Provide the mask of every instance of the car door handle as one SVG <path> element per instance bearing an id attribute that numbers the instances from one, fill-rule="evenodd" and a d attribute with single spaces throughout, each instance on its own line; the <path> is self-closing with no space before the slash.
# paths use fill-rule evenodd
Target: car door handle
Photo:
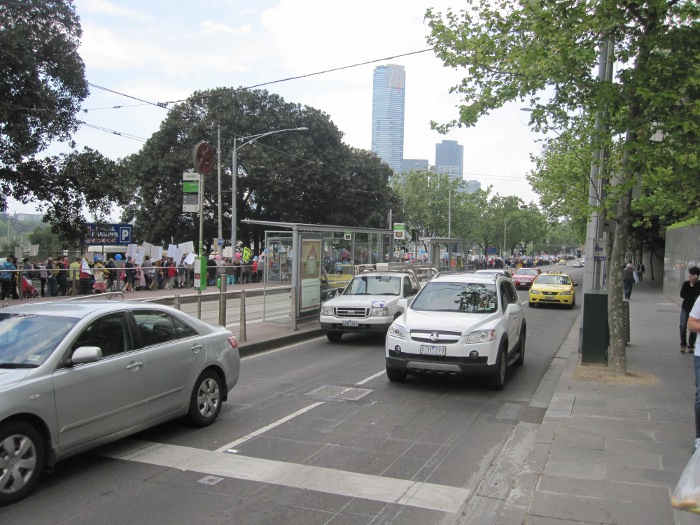
<path id="1" fill-rule="evenodd" d="M 127 369 L 133 369 L 137 370 L 145 363 L 134 361 L 136 362 L 131 362 L 127 367 Z"/>
<path id="2" fill-rule="evenodd" d="M 202 345 L 200 344 L 196 344 L 192 346 L 191 349 L 195 353 L 200 353 L 198 352 L 202 349 Z"/>

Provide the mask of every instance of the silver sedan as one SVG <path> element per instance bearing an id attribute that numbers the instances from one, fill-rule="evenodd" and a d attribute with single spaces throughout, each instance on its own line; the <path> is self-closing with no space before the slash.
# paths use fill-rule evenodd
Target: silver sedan
<path id="1" fill-rule="evenodd" d="M 239 377 L 240 359 L 236 337 L 224 328 L 210 325 L 170 307 L 142 302 L 85 301 L 61 301 L 19 305 L 0 310 L 0 472 L 0 505 L 7 505 L 24 497 L 34 489 L 43 470 L 70 456 L 184 415 L 195 427 L 212 424 Z"/>

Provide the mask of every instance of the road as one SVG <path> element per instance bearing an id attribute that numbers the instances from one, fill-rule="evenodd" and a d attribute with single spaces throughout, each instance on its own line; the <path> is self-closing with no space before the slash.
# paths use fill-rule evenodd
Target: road
<path id="1" fill-rule="evenodd" d="M 35 495 L 12 506 L 0 509 L 0 522 L 43 524 L 183 524 L 192 522 L 249 524 L 270 523 L 298 524 L 453 523 L 461 516 L 461 523 L 488 523 L 507 494 L 509 478 L 531 443 L 545 409 L 533 400 L 554 356 L 580 312 L 580 301 L 574 310 L 525 307 L 529 334 L 524 367 L 510 369 L 504 391 L 490 391 L 483 381 L 445 378 L 410 378 L 404 383 L 390 383 L 384 374 L 383 337 L 345 336 L 339 345 L 322 338 L 243 359 L 240 380 L 213 427 L 194 429 L 177 420 L 60 463 L 55 472 L 44 477 Z M 583 275 L 581 269 L 567 269 L 578 283 Z M 519 292 L 526 302 L 527 291 Z"/>

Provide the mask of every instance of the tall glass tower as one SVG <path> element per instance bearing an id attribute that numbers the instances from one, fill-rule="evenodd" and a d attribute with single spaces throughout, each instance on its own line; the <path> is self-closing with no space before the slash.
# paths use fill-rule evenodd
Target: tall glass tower
<path id="1" fill-rule="evenodd" d="M 373 82 L 372 129 L 372 142 L 371 149 L 397 173 L 401 172 L 403 156 L 405 97 L 405 73 L 403 65 L 377 66 L 374 71 Z"/>

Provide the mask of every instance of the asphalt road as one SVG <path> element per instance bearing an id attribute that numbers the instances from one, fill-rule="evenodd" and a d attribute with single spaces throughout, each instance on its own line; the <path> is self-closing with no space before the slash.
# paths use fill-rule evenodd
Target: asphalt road
<path id="1" fill-rule="evenodd" d="M 0 509 L 1 524 L 187 524 L 200 521 L 210 524 L 359 524 L 382 523 L 422 524 L 455 522 L 459 516 L 480 516 L 471 522 L 486 523 L 494 509 L 475 508 L 475 494 L 493 496 L 494 503 L 506 488 L 509 474 L 517 465 L 518 451 L 529 445 L 544 411 L 532 402 L 553 358 L 580 311 L 580 302 L 573 311 L 559 308 L 525 308 L 528 327 L 528 340 L 524 367 L 510 369 L 504 391 L 492 392 L 483 381 L 445 378 L 410 378 L 404 383 L 390 383 L 384 374 L 383 337 L 345 336 L 339 345 L 322 338 L 243 359 L 240 380 L 213 427 L 194 430 L 181 421 L 171 422 L 59 464 L 55 472 L 44 477 L 35 495 L 12 506 Z M 567 269 L 578 283 L 583 270 Z M 527 291 L 520 291 L 521 297 L 527 302 Z"/>

